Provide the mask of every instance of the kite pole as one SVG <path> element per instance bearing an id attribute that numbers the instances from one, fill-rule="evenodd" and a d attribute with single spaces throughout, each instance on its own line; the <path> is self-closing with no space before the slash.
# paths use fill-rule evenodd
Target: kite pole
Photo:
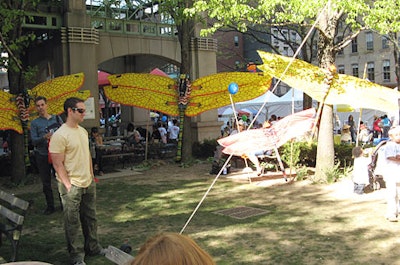
<path id="1" fill-rule="evenodd" d="M 358 121 L 357 127 L 356 142 L 356 147 L 357 147 L 359 142 L 358 140 L 360 131 L 360 127 L 362 116 L 362 108 L 360 108 L 359 120 Z M 365 63 L 363 75 L 363 79 L 366 79 L 367 63 Z"/>
<path id="2" fill-rule="evenodd" d="M 232 95 L 237 93 L 239 88 L 237 84 L 233 82 L 229 84 L 228 88 L 230 100 L 232 108 L 235 118 L 237 130 L 239 133 L 239 127 L 237 114 L 235 109 L 235 105 L 234 104 Z"/>
<path id="3" fill-rule="evenodd" d="M 148 157 L 148 146 L 149 142 L 148 144 L 149 138 L 148 140 L 149 125 L 150 119 L 151 121 L 150 112 L 151 112 L 149 108 L 148 111 L 148 115 L 146 125 L 146 133 L 145 140 L 146 138 L 145 151 L 145 161 L 147 161 Z"/>

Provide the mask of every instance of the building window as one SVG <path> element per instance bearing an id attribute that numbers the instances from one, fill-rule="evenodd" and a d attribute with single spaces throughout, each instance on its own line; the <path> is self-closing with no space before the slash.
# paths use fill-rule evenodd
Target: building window
<path id="1" fill-rule="evenodd" d="M 287 56 L 289 55 L 289 47 L 283 47 L 283 50 L 282 55 Z"/>
<path id="2" fill-rule="evenodd" d="M 369 81 L 374 82 L 375 80 L 375 75 L 374 62 L 368 62 L 367 65 L 367 72 Z"/>
<path id="3" fill-rule="evenodd" d="M 238 36 L 234 36 L 234 43 L 235 47 L 238 47 L 239 45 L 239 37 Z"/>
<path id="4" fill-rule="evenodd" d="M 297 35 L 296 31 L 290 31 L 290 41 L 293 43 L 297 43 Z"/>
<path id="5" fill-rule="evenodd" d="M 373 40 L 373 33 L 371 32 L 367 32 L 366 35 L 366 44 L 367 50 L 373 50 L 374 46 L 373 48 L 374 45 Z"/>
<path id="6" fill-rule="evenodd" d="M 358 41 L 356 36 L 352 41 L 351 45 L 351 49 L 352 53 L 357 53 L 358 51 Z"/>
<path id="7" fill-rule="evenodd" d="M 344 37 L 337 37 L 337 43 L 338 43 L 342 42 L 343 38 Z M 338 51 L 338 55 L 343 55 L 344 54 L 344 50 L 342 49 Z"/>
<path id="8" fill-rule="evenodd" d="M 284 40 L 288 41 L 289 40 L 288 31 L 286 30 L 282 30 L 282 35 L 284 39 Z"/>
<path id="9" fill-rule="evenodd" d="M 382 36 L 382 49 L 386 49 L 389 48 L 389 41 L 387 36 Z"/>
<path id="10" fill-rule="evenodd" d="M 278 44 L 279 41 L 278 38 L 279 33 L 277 29 L 273 29 L 273 40 L 274 44 Z"/>
<path id="11" fill-rule="evenodd" d="M 338 73 L 341 74 L 345 74 L 345 66 L 343 65 L 338 65 Z"/>
<path id="12" fill-rule="evenodd" d="M 390 82 L 390 60 L 384 60 L 382 65 L 383 69 L 383 81 L 386 82 Z"/>
<path id="13" fill-rule="evenodd" d="M 356 77 L 359 77 L 359 69 L 358 64 L 352 64 L 352 75 Z"/>
<path id="14" fill-rule="evenodd" d="M 235 61 L 235 69 L 240 69 L 240 61 Z"/>

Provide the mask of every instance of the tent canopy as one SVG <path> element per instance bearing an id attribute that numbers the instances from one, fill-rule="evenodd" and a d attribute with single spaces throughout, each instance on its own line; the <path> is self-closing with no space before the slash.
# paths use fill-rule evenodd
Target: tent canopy
<path id="1" fill-rule="evenodd" d="M 231 107 L 225 107 L 223 108 L 219 108 L 222 109 L 218 111 L 218 115 L 225 116 L 227 116 L 234 115 L 233 111 Z M 240 117 L 244 115 L 248 116 L 248 118 L 251 114 L 252 113 L 248 110 L 243 109 L 239 109 L 237 110 L 236 111 L 237 115 Z"/>
<path id="2" fill-rule="evenodd" d="M 266 93 L 259 97 L 249 101 L 241 102 L 237 103 L 236 106 L 241 109 L 245 109 L 250 111 L 253 113 L 257 113 L 260 109 L 265 101 L 267 102 L 257 118 L 258 122 L 262 123 L 266 120 L 274 113 L 277 117 L 284 117 L 292 114 L 292 104 L 295 112 L 303 111 L 303 92 L 299 90 L 291 88 L 287 93 L 280 97 L 277 96 L 270 91 Z"/>

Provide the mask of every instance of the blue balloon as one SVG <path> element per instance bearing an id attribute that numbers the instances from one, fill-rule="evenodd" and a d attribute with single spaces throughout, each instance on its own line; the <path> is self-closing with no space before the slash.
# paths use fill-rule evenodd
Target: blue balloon
<path id="1" fill-rule="evenodd" d="M 163 116 L 161 120 L 164 122 L 168 121 L 167 120 L 167 116 Z"/>
<path id="2" fill-rule="evenodd" d="M 229 84 L 228 89 L 229 93 L 233 95 L 237 93 L 239 89 L 239 87 L 237 83 L 233 82 Z"/>

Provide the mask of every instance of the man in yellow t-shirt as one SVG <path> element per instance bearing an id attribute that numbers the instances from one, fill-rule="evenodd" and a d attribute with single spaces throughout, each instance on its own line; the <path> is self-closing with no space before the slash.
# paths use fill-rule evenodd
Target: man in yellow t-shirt
<path id="1" fill-rule="evenodd" d="M 96 206 L 96 186 L 94 180 L 91 155 L 89 150 L 88 133 L 84 128 L 79 125 L 84 119 L 86 108 L 83 100 L 78 98 L 68 98 L 64 103 L 64 110 L 67 117 L 66 122 L 53 134 L 49 148 L 58 181 L 58 189 L 62 200 L 64 215 L 64 227 L 71 264 L 78 265 L 85 265 L 84 259 L 85 255 L 95 255 L 100 254 L 105 255 L 104 251 L 98 242 L 97 229 Z M 78 242 L 79 233 L 82 226 L 84 241 L 84 253 L 82 252 Z"/>

